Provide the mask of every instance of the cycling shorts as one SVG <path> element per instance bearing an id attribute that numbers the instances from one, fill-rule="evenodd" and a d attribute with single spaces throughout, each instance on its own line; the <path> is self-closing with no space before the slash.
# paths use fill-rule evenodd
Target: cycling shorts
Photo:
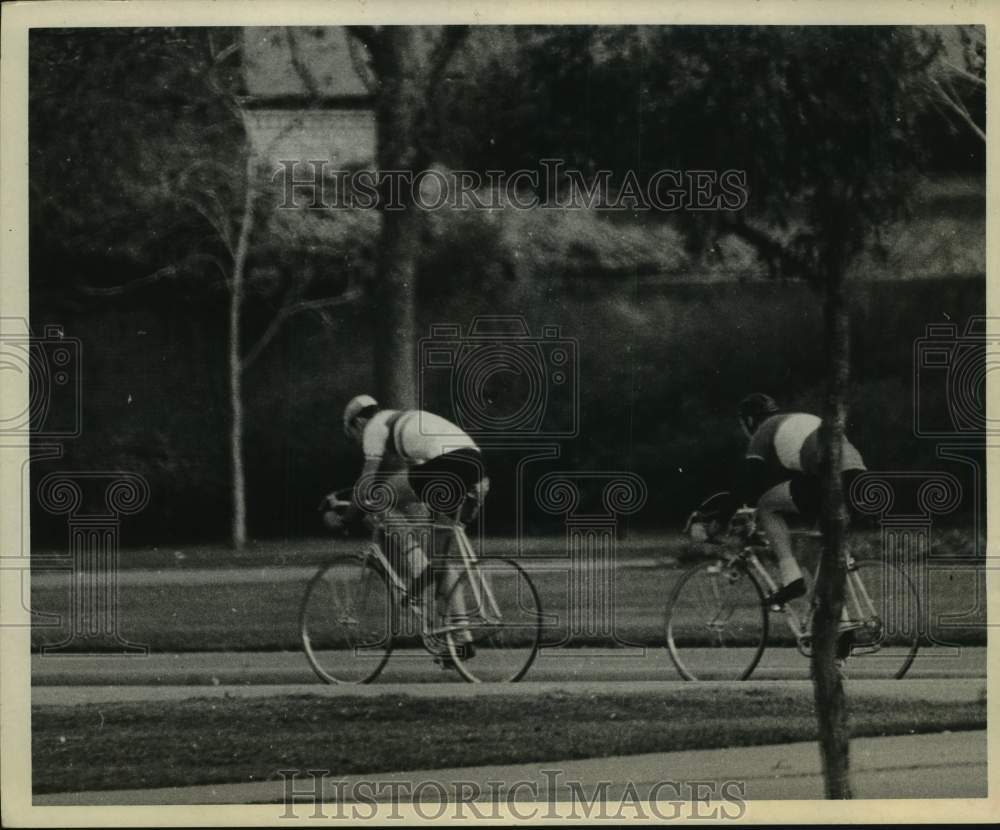
<path id="1" fill-rule="evenodd" d="M 466 447 L 442 454 L 421 465 L 411 467 L 408 474 L 410 485 L 419 500 L 438 512 L 452 513 L 463 505 L 468 494 L 481 492 L 480 482 L 486 481 L 486 471 L 481 453 L 477 449 Z"/>
<path id="2" fill-rule="evenodd" d="M 800 515 L 809 522 L 815 522 L 819 517 L 822 505 L 822 490 L 820 478 L 816 476 L 797 473 L 791 473 L 789 479 L 772 487 L 763 494 L 758 501 L 758 506 L 762 503 L 769 509 L 775 512 Z M 853 479 L 864 470 L 845 470 L 841 475 L 843 493 L 848 505 L 848 510 L 853 513 L 848 496 Z"/>

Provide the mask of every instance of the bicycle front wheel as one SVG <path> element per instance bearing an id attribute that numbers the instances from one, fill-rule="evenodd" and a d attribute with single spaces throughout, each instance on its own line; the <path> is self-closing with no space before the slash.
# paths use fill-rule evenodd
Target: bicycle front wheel
<path id="1" fill-rule="evenodd" d="M 665 624 L 667 649 L 680 675 L 687 680 L 744 680 L 750 676 L 760 660 L 765 647 L 768 631 L 768 611 L 763 591 L 755 578 L 745 569 L 716 561 L 700 564 L 686 571 L 675 585 L 667 606 Z"/>
<path id="2" fill-rule="evenodd" d="M 478 562 L 464 572 L 448 594 L 444 619 L 445 640 L 456 668 L 463 678 L 470 682 L 516 682 L 524 676 L 536 657 L 541 636 L 542 620 L 541 604 L 535 587 L 523 568 L 512 560 L 490 558 Z"/>
<path id="3" fill-rule="evenodd" d="M 857 627 L 848 632 L 853 640 L 849 657 L 845 665 L 845 672 L 849 677 L 893 679 L 902 678 L 910 668 L 919 647 L 920 607 L 918 591 L 913 581 L 903 569 L 891 563 L 864 561 L 856 564 L 854 574 L 849 574 L 845 602 L 849 623 Z"/>
<path id="4" fill-rule="evenodd" d="M 368 557 L 355 554 L 343 554 L 319 569 L 309 582 L 300 610 L 300 634 L 306 656 L 313 669 L 324 682 L 332 684 L 357 684 L 370 682 L 378 676 L 389 657 L 392 647 L 392 604 L 389 586 L 381 569 Z"/>

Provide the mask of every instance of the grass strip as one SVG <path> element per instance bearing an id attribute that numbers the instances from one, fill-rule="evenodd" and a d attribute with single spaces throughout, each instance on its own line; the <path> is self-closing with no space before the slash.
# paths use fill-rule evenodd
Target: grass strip
<path id="1" fill-rule="evenodd" d="M 35 793 L 142 788 L 271 780 L 279 768 L 324 769 L 335 775 L 564 760 L 653 752 L 757 745 L 816 739 L 816 725 L 811 692 L 784 690 L 705 690 L 703 694 L 629 696 L 628 692 L 590 695 L 550 693 L 533 698 L 493 696 L 473 699 L 431 699 L 389 694 L 376 698 L 289 696 L 261 699 L 195 699 L 177 702 L 35 707 L 33 714 L 33 781 Z M 858 695 L 852 697 L 851 726 L 854 737 L 986 728 L 985 700 L 961 704 L 915 703 L 902 706 L 896 700 Z"/>

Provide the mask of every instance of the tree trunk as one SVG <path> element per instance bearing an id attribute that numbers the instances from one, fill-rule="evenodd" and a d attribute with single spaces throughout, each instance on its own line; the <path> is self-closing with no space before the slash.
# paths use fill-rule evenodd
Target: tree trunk
<path id="1" fill-rule="evenodd" d="M 416 309 L 416 263 L 420 241 L 420 218 L 411 206 L 404 212 L 384 212 L 380 241 L 380 253 L 375 294 L 374 325 L 376 338 L 374 351 L 376 396 L 381 403 L 392 408 L 411 408 L 417 405 L 416 374 L 416 350 L 417 332 Z"/>
<path id="2" fill-rule="evenodd" d="M 230 442 L 233 493 L 231 543 L 235 550 L 242 550 L 245 546 L 247 537 L 246 516 L 246 490 L 243 445 L 243 434 L 244 420 L 242 395 L 241 316 L 245 267 L 254 218 L 255 188 L 255 169 L 252 153 L 247 159 L 244 207 L 236 250 L 234 254 L 229 313 L 229 359 L 231 423 Z"/>
<path id="3" fill-rule="evenodd" d="M 826 272 L 824 309 L 828 365 L 828 389 L 821 438 L 823 451 L 822 474 L 824 495 L 821 522 L 823 540 L 820 571 L 822 577 L 817 585 L 819 602 L 813 624 L 813 650 L 812 671 L 822 759 L 827 797 L 833 799 L 852 798 L 849 776 L 849 739 L 848 710 L 842 675 L 836 663 L 838 626 L 844 602 L 846 574 L 845 551 L 847 519 L 840 472 L 846 417 L 846 401 L 849 377 L 849 319 L 846 304 L 845 267 L 833 257 Z"/>
<path id="4" fill-rule="evenodd" d="M 416 270 L 421 241 L 422 216 L 414 204 L 409 184 L 424 162 L 419 146 L 419 122 L 423 109 L 423 97 L 428 91 L 420 89 L 421 65 L 414 32 L 410 27 L 392 26 L 382 31 L 379 59 L 380 88 L 376 106 L 377 144 L 377 161 L 380 174 L 404 170 L 408 175 L 390 179 L 382 178 L 380 189 L 382 227 L 380 237 L 374 312 L 375 344 L 374 352 L 376 393 L 381 403 L 394 408 L 414 407 L 417 401 L 416 378 Z"/>

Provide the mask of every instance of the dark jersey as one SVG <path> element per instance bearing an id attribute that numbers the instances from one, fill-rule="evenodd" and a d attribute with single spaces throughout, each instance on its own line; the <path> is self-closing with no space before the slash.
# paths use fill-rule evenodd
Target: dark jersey
<path id="1" fill-rule="evenodd" d="M 792 474 L 818 475 L 820 463 L 819 431 L 822 421 L 817 416 L 804 413 L 781 413 L 766 419 L 757 429 L 750 440 L 746 455 L 746 459 L 760 459 L 766 466 L 769 480 L 777 481 L 786 479 Z M 845 439 L 843 445 L 841 471 L 866 469 L 862 457 L 856 448 Z"/>

